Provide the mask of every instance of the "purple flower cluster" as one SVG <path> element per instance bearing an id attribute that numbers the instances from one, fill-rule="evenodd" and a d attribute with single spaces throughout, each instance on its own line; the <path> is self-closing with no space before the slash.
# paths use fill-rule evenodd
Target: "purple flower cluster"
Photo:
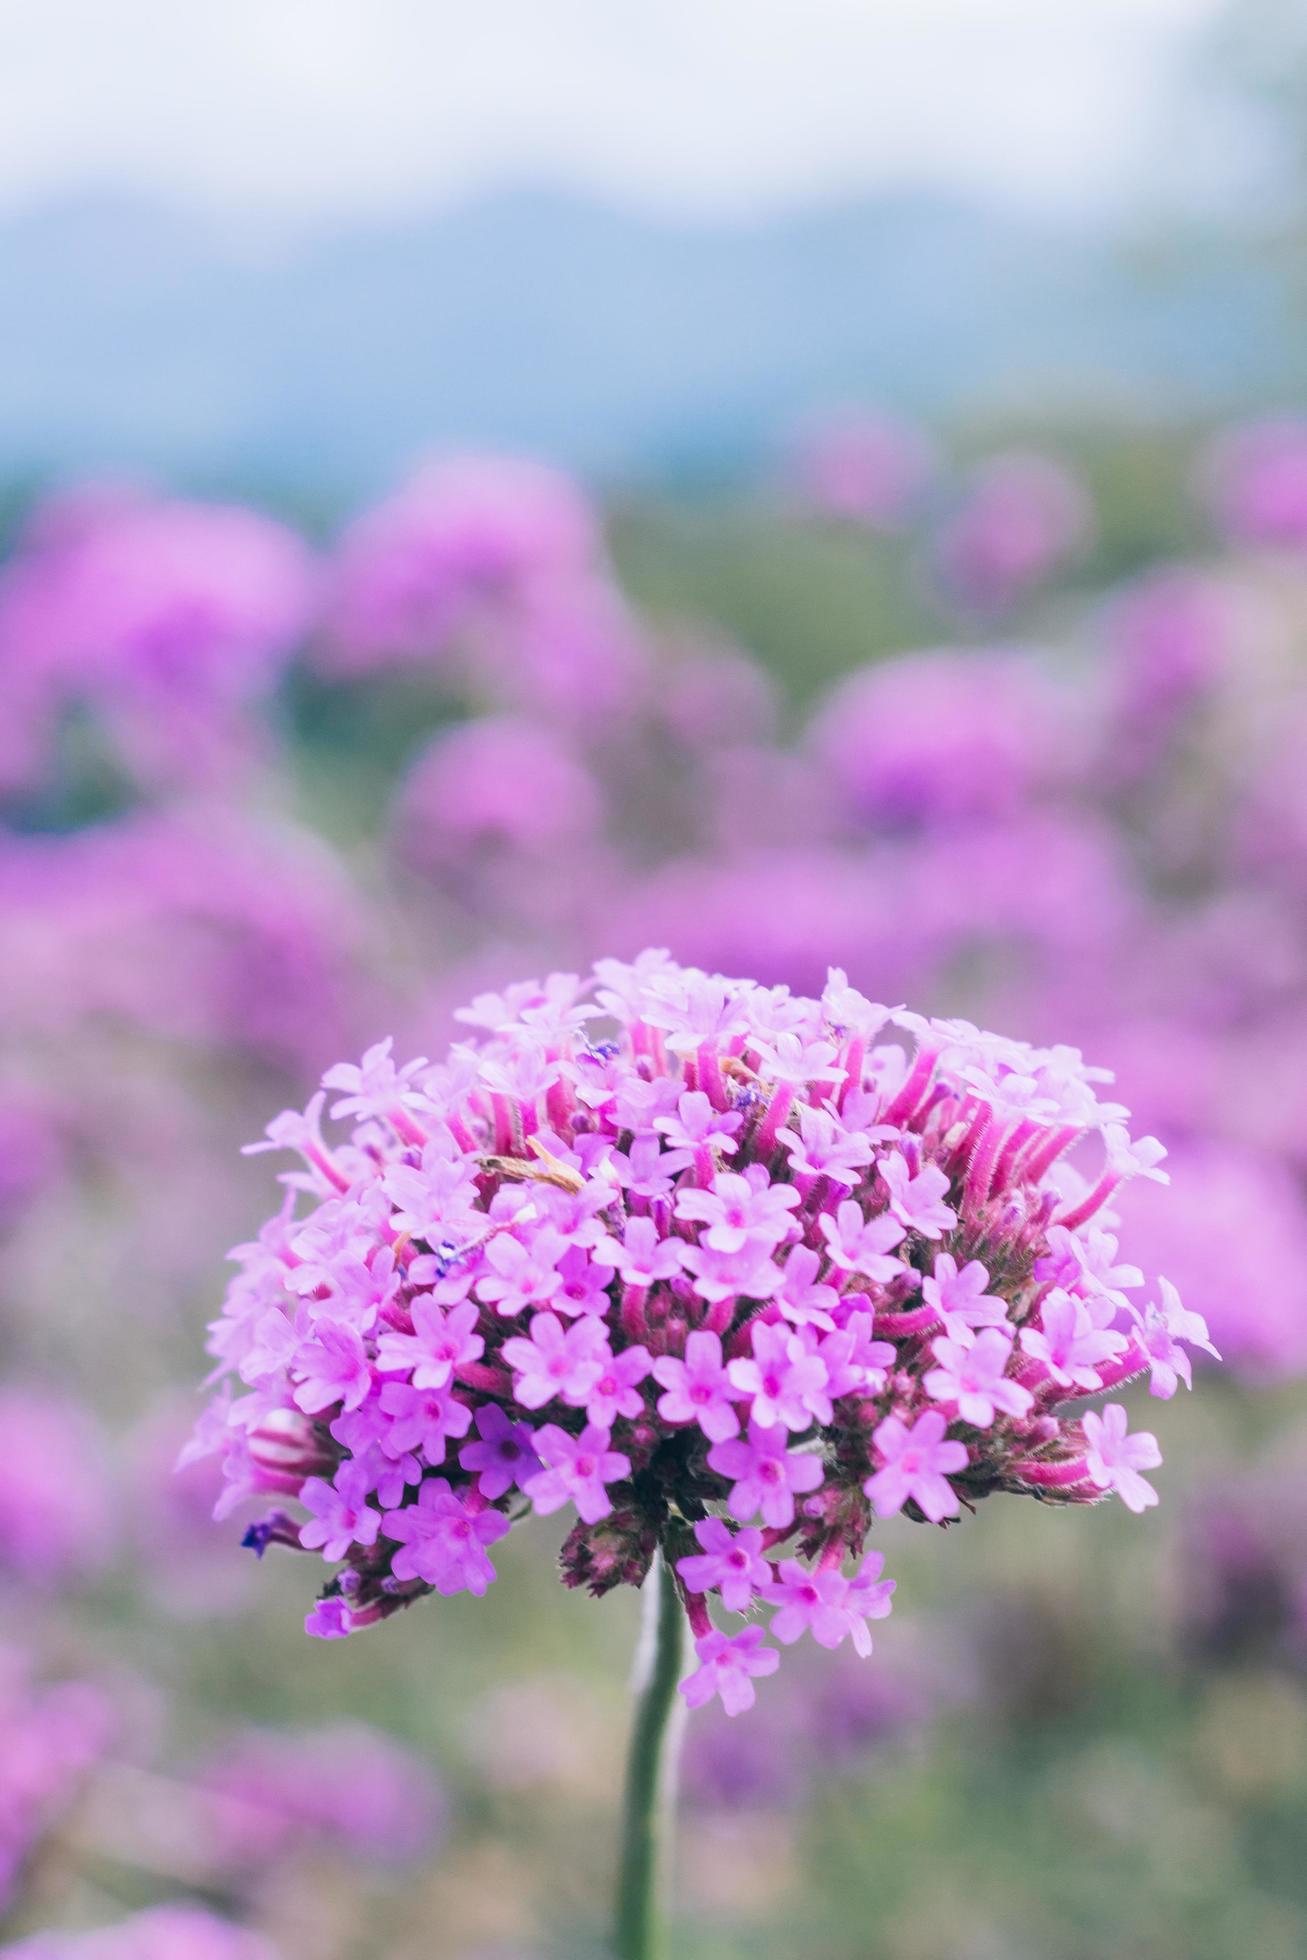
<path id="1" fill-rule="evenodd" d="M 1155 1139 L 1130 1142 L 1121 1106 L 1098 1100 L 1103 1075 L 1068 1047 L 1043 1049 L 870 1002 L 834 970 L 819 1000 L 705 973 L 652 952 L 478 997 L 459 1017 L 477 1033 L 439 1064 L 394 1062 L 389 1041 L 330 1071 L 305 1113 L 278 1116 L 259 1148 L 297 1151 L 284 1205 L 240 1260 L 210 1346 L 226 1378 L 191 1447 L 223 1456 L 223 1511 L 267 1493 L 308 1513 L 298 1521 L 280 1507 L 249 1528 L 247 1543 L 317 1550 L 336 1569 L 306 1624 L 320 1637 L 348 1635 L 428 1593 L 484 1592 L 495 1576 L 492 1549 L 528 1513 L 573 1512 L 562 1576 L 597 1593 L 643 1580 L 658 1549 L 676 1569 L 697 1648 L 685 1698 L 742 1710 L 780 1659 L 760 1620 L 726 1632 L 710 1619 L 711 1598 L 732 1617 L 769 1605 L 773 1639 L 871 1651 L 868 1623 L 888 1613 L 892 1588 L 864 1540 L 873 1515 L 944 1522 L 1000 1489 L 1055 1502 L 1092 1502 L 1115 1490 L 1134 1511 L 1157 1501 L 1142 1473 L 1160 1460 L 1153 1436 L 1129 1433 L 1121 1404 L 1081 1415 L 1075 1405 L 1148 1369 L 1156 1394 L 1171 1395 L 1207 1331 L 1164 1282 L 1156 1301 L 1140 1301 L 1141 1273 L 1118 1259 L 1109 1205 L 1131 1177 L 1162 1178 Z M 327 1097 L 345 1134 L 323 1133 Z"/>

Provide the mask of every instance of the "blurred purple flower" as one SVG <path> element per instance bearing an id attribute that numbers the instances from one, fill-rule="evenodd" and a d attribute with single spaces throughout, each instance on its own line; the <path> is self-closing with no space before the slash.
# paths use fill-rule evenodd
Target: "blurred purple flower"
<path id="1" fill-rule="evenodd" d="M 1076 752 L 1072 710 L 1029 653 L 980 650 L 909 653 L 857 672 L 836 684 L 811 724 L 810 740 L 819 767 L 829 775 L 851 818 L 887 831 L 962 824 L 979 817 L 1012 816 L 1053 785 Z"/>
<path id="2" fill-rule="evenodd" d="M 537 723 L 504 717 L 471 721 L 438 735 L 420 756 L 403 787 L 394 817 L 396 843 L 406 859 L 415 865 L 461 881 L 491 876 L 504 861 L 521 860 L 534 878 L 558 854 L 591 843 L 601 823 L 602 807 L 597 785 L 559 732 Z"/>
<path id="3" fill-rule="evenodd" d="M 1092 510 L 1085 488 L 1063 464 L 1040 454 L 1013 451 L 988 458 L 971 476 L 961 506 L 942 531 L 936 546 L 936 573 L 947 595 L 967 608 L 986 615 L 1001 614 L 1015 607 L 1033 590 L 1051 578 L 1086 541 L 1092 526 Z"/>
<path id="4" fill-rule="evenodd" d="M 0 1460 L 5 1468 L 0 1480 L 0 1572 L 23 1587 L 50 1588 L 85 1580 L 101 1569 L 113 1550 L 115 1520 L 105 1448 L 97 1425 L 84 1405 L 34 1385 L 11 1382 L 0 1391 Z"/>
<path id="5" fill-rule="evenodd" d="M 1203 461 L 1200 483 L 1218 525 L 1235 543 L 1288 546 L 1297 549 L 1307 545 L 1307 419 L 1288 416 L 1245 424 L 1219 437 Z"/>
<path id="6" fill-rule="evenodd" d="M 1173 1183 L 1164 1195 L 1138 1179 L 1121 1200 L 1133 1252 L 1150 1276 L 1165 1273 L 1182 1290 L 1188 1307 L 1204 1316 L 1224 1363 L 1253 1381 L 1268 1381 L 1307 1373 L 1307 1208 L 1296 1180 L 1280 1161 L 1263 1153 L 1214 1140 L 1179 1146 L 1168 1161 Z"/>
<path id="7" fill-rule="evenodd" d="M 29 752 L 16 751 L 13 730 L 0 752 L 0 779 L 24 781 L 48 766 L 48 747 L 68 706 L 84 705 L 105 724 L 132 774 L 146 783 L 184 784 L 229 767 L 262 747 L 262 730 L 248 712 L 269 694 L 291 654 L 307 633 L 316 601 L 316 578 L 306 546 L 290 530 L 247 508 L 160 500 L 124 493 L 74 501 L 54 519 L 40 517 L 0 579 L 0 667 L 14 676 Z"/>
<path id="8" fill-rule="evenodd" d="M 0 1648 L 0 1917 L 11 1907 L 23 1870 L 44 1837 L 71 1805 L 113 1738 L 115 1723 L 110 1698 L 92 1685 L 71 1681 L 40 1683 L 27 1656 L 12 1648 Z"/>
<path id="9" fill-rule="evenodd" d="M 221 1919 L 200 1907 L 188 1906 L 157 1906 L 109 1928 L 81 1933 L 43 1933 L 4 1949 L 6 1960 L 279 1960 L 279 1950 L 261 1934 Z"/>
<path id="10" fill-rule="evenodd" d="M 591 567 L 599 544 L 594 516 L 582 496 L 565 477 L 542 465 L 514 458 L 471 455 L 430 463 L 399 491 L 354 522 L 341 540 L 333 573 L 330 624 L 335 659 L 347 667 L 363 667 L 388 658 L 428 658 L 446 652 L 453 634 L 464 628 L 478 604 L 511 600 L 540 577 L 580 577 Z"/>
<path id="11" fill-rule="evenodd" d="M 936 463 L 931 444 L 922 432 L 886 415 L 854 410 L 812 425 L 796 442 L 792 474 L 795 491 L 814 509 L 826 515 L 878 530 L 898 527 L 910 513 L 930 481 Z"/>
<path id="12" fill-rule="evenodd" d="M 428 1855 L 443 1833 L 447 1804 L 438 1781 L 418 1757 L 379 1732 L 360 1725 L 341 1725 L 304 1732 L 249 1731 L 235 1735 L 197 1771 L 215 1854 L 222 1863 L 241 1870 L 269 1865 L 301 1848 L 323 1848 L 385 1863 L 405 1863 Z"/>

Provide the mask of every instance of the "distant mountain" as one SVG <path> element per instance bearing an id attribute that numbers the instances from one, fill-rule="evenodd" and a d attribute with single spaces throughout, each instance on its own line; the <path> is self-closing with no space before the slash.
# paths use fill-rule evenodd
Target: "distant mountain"
<path id="1" fill-rule="evenodd" d="M 64 203 L 0 220 L 0 474 L 122 467 L 158 470 L 177 480 L 254 481 L 351 493 L 377 486 L 429 447 L 455 443 L 525 447 L 601 475 L 719 472 L 748 464 L 796 413 L 851 398 L 933 414 L 988 400 L 1083 399 L 1207 406 L 1272 389 L 1289 356 L 1276 298 L 1264 276 L 1195 258 L 1182 274 L 1148 277 L 1107 237 L 933 194 L 908 191 L 752 224 L 676 224 L 545 191 L 504 194 L 417 219 L 315 231 L 253 231 L 126 199 Z"/>

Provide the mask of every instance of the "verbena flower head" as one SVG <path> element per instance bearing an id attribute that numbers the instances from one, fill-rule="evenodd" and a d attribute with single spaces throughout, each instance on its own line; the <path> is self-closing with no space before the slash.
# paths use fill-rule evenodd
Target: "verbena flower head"
<path id="1" fill-rule="evenodd" d="M 1206 1337 L 1172 1293 L 1140 1301 L 1141 1275 L 1118 1256 L 1108 1203 L 1131 1176 L 1161 1177 L 1156 1140 L 1133 1141 L 1076 1049 L 1031 1046 L 870 1002 L 834 970 L 819 1000 L 706 973 L 654 952 L 482 996 L 459 1016 L 473 1033 L 440 1064 L 395 1061 L 388 1042 L 329 1072 L 306 1112 L 278 1117 L 261 1147 L 299 1152 L 281 1211 L 246 1248 L 211 1342 L 225 1380 L 195 1446 L 224 1454 L 226 1511 L 253 1494 L 277 1500 L 246 1541 L 312 1549 L 332 1567 L 308 1630 L 330 1638 L 372 1625 L 425 1594 L 487 1590 L 499 1541 L 534 1512 L 575 1518 L 561 1553 L 564 1582 L 599 1593 L 643 1580 L 659 1547 L 677 1572 L 698 1652 L 686 1699 L 744 1709 L 780 1657 L 755 1609 L 773 1608 L 770 1637 L 866 1651 L 893 1587 L 864 1543 L 874 1516 L 944 1523 L 998 1490 L 1058 1503 L 1094 1502 L 1115 1490 L 1136 1510 L 1154 1499 L 1143 1473 L 1159 1459 L 1151 1435 L 1131 1435 L 1120 1403 L 1082 1419 L 1077 1404 L 1150 1367 L 1163 1395 L 1188 1371 L 1181 1344 Z"/>

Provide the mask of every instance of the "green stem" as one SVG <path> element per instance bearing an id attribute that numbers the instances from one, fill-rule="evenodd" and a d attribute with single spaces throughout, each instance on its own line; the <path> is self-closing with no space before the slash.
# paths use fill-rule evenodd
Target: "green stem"
<path id="1" fill-rule="evenodd" d="M 659 1552 L 645 1585 L 645 1621 L 642 1639 L 639 1698 L 627 1759 L 621 1861 L 617 1903 L 615 1945 L 617 1960 L 656 1960 L 661 1951 L 658 1903 L 660 1843 L 670 1816 L 679 1701 L 676 1690 L 682 1669 L 685 1617 L 672 1571 Z"/>

